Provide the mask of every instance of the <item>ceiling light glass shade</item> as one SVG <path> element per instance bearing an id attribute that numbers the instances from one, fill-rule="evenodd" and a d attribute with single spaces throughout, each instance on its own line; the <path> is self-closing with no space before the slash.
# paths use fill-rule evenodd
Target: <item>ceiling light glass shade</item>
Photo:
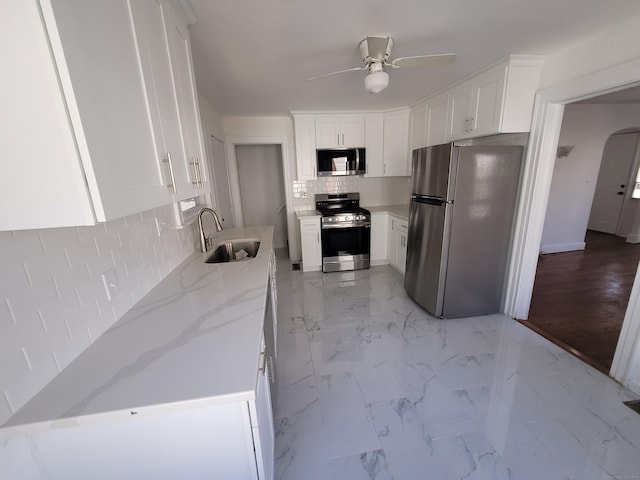
<path id="1" fill-rule="evenodd" d="M 365 86 L 366 90 L 372 93 L 378 93 L 388 87 L 389 81 L 389 74 L 383 71 L 379 71 L 377 72 L 369 73 L 365 78 Z"/>

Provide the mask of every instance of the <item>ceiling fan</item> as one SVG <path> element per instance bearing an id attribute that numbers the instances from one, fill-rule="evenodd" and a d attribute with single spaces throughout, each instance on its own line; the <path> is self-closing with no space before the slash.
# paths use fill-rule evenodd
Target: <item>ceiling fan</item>
<path id="1" fill-rule="evenodd" d="M 447 65 L 455 62 L 456 54 L 444 54 L 424 55 L 404 57 L 397 58 L 390 61 L 389 59 L 393 43 L 393 38 L 386 36 L 370 36 L 360 42 L 359 47 L 360 52 L 364 65 L 361 67 L 355 67 L 305 79 L 310 81 L 346 72 L 355 71 L 368 70 L 368 74 L 365 78 L 365 88 L 372 94 L 377 93 L 385 89 L 388 85 L 389 81 L 389 77 L 388 73 L 384 71 L 384 67 L 398 68 Z"/>

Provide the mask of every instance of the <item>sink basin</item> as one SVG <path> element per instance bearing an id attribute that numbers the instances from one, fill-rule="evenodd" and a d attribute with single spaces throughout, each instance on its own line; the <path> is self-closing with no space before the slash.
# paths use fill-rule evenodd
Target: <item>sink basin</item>
<path id="1" fill-rule="evenodd" d="M 244 239 L 242 240 L 231 240 L 218 244 L 205 261 L 207 263 L 221 263 L 250 260 L 256 256 L 259 250 L 260 242 L 258 239 Z M 241 251 L 247 252 L 247 256 L 244 256 Z M 240 252 L 239 256 L 235 255 Z"/>

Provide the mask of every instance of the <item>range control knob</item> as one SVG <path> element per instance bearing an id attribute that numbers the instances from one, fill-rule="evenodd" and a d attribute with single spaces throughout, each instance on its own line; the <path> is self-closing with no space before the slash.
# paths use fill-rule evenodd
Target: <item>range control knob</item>
<path id="1" fill-rule="evenodd" d="M 352 219 L 352 217 L 350 216 L 346 216 L 345 219 L 347 221 L 351 221 Z"/>

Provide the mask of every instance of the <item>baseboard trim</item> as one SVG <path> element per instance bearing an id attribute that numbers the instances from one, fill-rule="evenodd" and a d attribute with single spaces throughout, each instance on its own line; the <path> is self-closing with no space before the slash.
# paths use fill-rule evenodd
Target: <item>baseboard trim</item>
<path id="1" fill-rule="evenodd" d="M 390 262 L 386 259 L 382 259 L 378 260 L 372 260 L 370 261 L 370 265 L 373 266 L 388 265 Z"/>
<path id="2" fill-rule="evenodd" d="M 635 244 L 636 243 L 640 243 L 640 234 L 630 234 L 626 236 L 626 242 Z"/>
<path id="3" fill-rule="evenodd" d="M 586 243 L 584 242 L 578 242 L 574 243 L 557 244 L 545 245 L 540 245 L 540 254 L 558 253 L 565 252 L 583 250 L 585 249 Z"/>

